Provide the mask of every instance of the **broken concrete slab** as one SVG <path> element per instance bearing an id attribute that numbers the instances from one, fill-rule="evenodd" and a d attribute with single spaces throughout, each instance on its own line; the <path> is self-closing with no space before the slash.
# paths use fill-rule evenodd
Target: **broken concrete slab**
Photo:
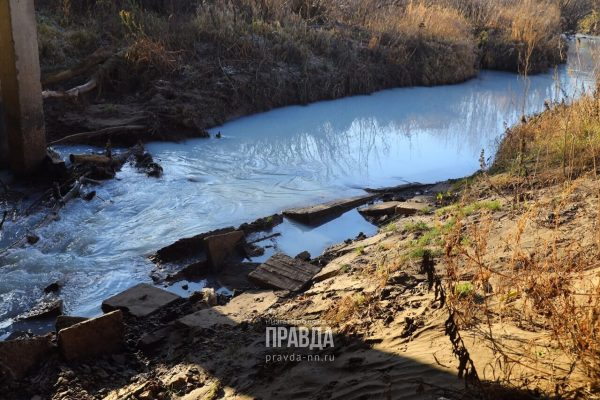
<path id="1" fill-rule="evenodd" d="M 211 273 L 211 267 L 208 258 L 205 254 L 201 254 L 196 261 L 182 267 L 176 264 L 161 264 L 156 266 L 150 274 L 150 276 L 155 284 L 165 282 L 173 282 L 181 280 L 190 280 L 205 277 Z"/>
<path id="2" fill-rule="evenodd" d="M 222 266 L 225 261 L 236 253 L 236 248 L 245 238 L 244 232 L 237 230 L 235 231 L 209 236 L 204 239 L 205 243 L 206 249 L 210 263 L 213 269 L 217 269 Z"/>
<path id="3" fill-rule="evenodd" d="M 400 206 L 396 207 L 396 214 L 399 215 L 408 216 L 416 214 L 420 212 L 423 212 L 430 208 L 430 207 L 428 202 L 406 201 L 408 202 L 403 202 Z"/>
<path id="4" fill-rule="evenodd" d="M 27 313 L 23 314 L 18 317 L 19 320 L 35 320 L 54 317 L 58 316 L 62 314 L 63 303 L 62 299 L 50 298 L 43 299 L 29 311 Z"/>
<path id="5" fill-rule="evenodd" d="M 395 201 L 389 201 L 375 204 L 358 209 L 358 211 L 361 215 L 369 217 L 391 216 L 398 215 L 413 215 L 428 208 L 428 203 L 412 201 L 405 202 Z"/>
<path id="6" fill-rule="evenodd" d="M 297 221 L 308 224 L 312 224 L 323 223 L 336 217 L 351 209 L 366 203 L 375 199 L 377 195 L 369 194 L 330 202 L 308 207 L 291 209 L 284 211 L 283 215 L 288 218 Z"/>
<path id="7" fill-rule="evenodd" d="M 159 250 L 149 258 L 155 263 L 165 263 L 186 260 L 196 257 L 200 254 L 204 253 L 205 249 L 204 243 L 204 239 L 208 237 L 223 234 L 234 231 L 235 227 L 229 227 L 204 233 L 188 238 L 184 238 L 179 240 L 174 243 Z"/>
<path id="8" fill-rule="evenodd" d="M 292 258 L 282 253 L 278 253 L 271 257 L 248 275 L 251 280 L 264 287 L 293 291 L 298 291 L 304 288 L 320 270 L 320 268 L 301 260 Z"/>
<path id="9" fill-rule="evenodd" d="M 204 329 L 211 328 L 218 325 L 225 325 L 234 326 L 245 321 L 250 321 L 256 316 L 262 314 L 268 310 L 271 306 L 277 302 L 278 298 L 272 291 L 261 291 L 257 292 L 245 292 L 233 298 L 230 302 L 223 306 L 219 306 L 198 311 L 192 314 L 183 317 L 178 320 L 178 324 L 191 329 Z"/>
<path id="10" fill-rule="evenodd" d="M 390 193 L 398 193 L 420 191 L 425 190 L 434 185 L 428 184 L 424 184 L 416 182 L 408 183 L 395 186 L 391 187 L 375 188 L 365 188 L 364 190 L 369 193 L 375 193 L 379 194 Z"/>
<path id="11" fill-rule="evenodd" d="M 56 318 L 55 326 L 56 330 L 56 332 L 58 332 L 63 329 L 67 328 L 78 323 L 88 320 L 88 318 L 83 317 L 71 316 L 67 316 L 61 315 Z"/>
<path id="12" fill-rule="evenodd" d="M 148 332 L 142 335 L 137 344 L 141 348 L 147 351 L 154 350 L 156 345 L 164 341 L 173 330 L 173 326 L 163 326 L 151 332 Z"/>
<path id="13" fill-rule="evenodd" d="M 54 349 L 54 347 L 51 342 L 50 336 L 43 336 L 31 338 L 11 340 L 0 342 L 0 382 L 6 379 L 22 379 L 33 368 L 38 365 L 50 355 Z"/>
<path id="14" fill-rule="evenodd" d="M 122 349 L 124 341 L 124 327 L 122 311 L 117 310 L 96 318 L 91 319 L 81 322 L 59 331 L 58 336 L 58 341 L 59 349 L 64 358 L 68 361 L 115 353 Z"/>
<path id="15" fill-rule="evenodd" d="M 369 206 L 358 209 L 358 212 L 364 215 L 376 217 L 376 216 L 389 215 L 396 215 L 396 208 L 403 203 L 399 201 L 389 201 L 387 202 L 377 203 Z"/>
<path id="16" fill-rule="evenodd" d="M 119 309 L 127 312 L 137 317 L 145 317 L 181 298 L 180 296 L 153 286 L 148 284 L 139 284 L 103 301 L 102 308 L 105 312 Z"/>

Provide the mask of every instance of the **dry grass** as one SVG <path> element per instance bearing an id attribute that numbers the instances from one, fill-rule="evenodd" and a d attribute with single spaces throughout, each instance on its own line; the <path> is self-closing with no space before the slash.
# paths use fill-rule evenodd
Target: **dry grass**
<path id="1" fill-rule="evenodd" d="M 462 218 L 458 215 L 455 227 L 445 238 L 446 249 L 444 261 L 448 279 L 448 306 L 458 316 L 461 329 L 476 332 L 489 343 L 502 369 L 502 378 L 508 384 L 533 386 L 560 395 L 573 395 L 582 391 L 597 390 L 600 383 L 600 277 L 599 250 L 597 238 L 592 237 L 582 238 L 580 233 L 598 229 L 596 214 L 589 219 L 583 215 L 598 207 L 598 188 L 593 188 L 590 193 L 596 198 L 591 202 L 585 202 L 590 190 L 579 190 L 580 181 L 573 181 L 563 186 L 563 191 L 554 187 L 514 212 L 512 218 L 515 222 L 504 226 L 486 214 L 478 219 Z M 501 332 L 511 330 L 515 332 L 536 332 L 537 342 L 523 342 L 518 352 L 511 348 Z M 515 368 L 546 374 L 544 378 L 526 383 L 514 379 Z M 466 278 L 473 289 L 466 293 L 452 289 L 464 284 Z M 546 332 L 552 341 L 548 346 L 541 346 Z M 573 212 L 573 204 L 577 204 L 577 217 L 571 220 L 568 214 Z M 549 382 L 556 382 L 556 387 L 549 386 Z M 571 235 L 567 231 L 578 232 Z"/>
<path id="2" fill-rule="evenodd" d="M 588 172 L 596 172 L 598 165 L 598 159 L 600 148 L 600 99 L 596 96 L 588 96 L 579 100 L 572 105 L 559 104 L 542 114 L 509 130 L 501 145 L 492 169 L 495 172 L 509 172 L 519 175 L 536 176 L 543 180 L 552 179 L 558 180 L 571 179 Z"/>
<path id="3" fill-rule="evenodd" d="M 545 373 L 550 378 L 527 384 L 554 391 L 559 395 L 592 398 L 600 387 L 600 244 L 600 185 L 597 174 L 600 154 L 600 99 L 597 93 L 583 98 L 571 105 L 561 104 L 548 107 L 547 111 L 511 129 L 502 143 L 490 175 L 484 173 L 464 194 L 466 203 L 473 197 L 502 195 L 509 203 L 509 217 L 502 222 L 488 214 L 474 218 L 454 213 L 456 224 L 444 238 L 446 246 L 444 262 L 447 269 L 449 292 L 448 306 L 461 318 L 462 329 L 478 332 L 492 347 L 507 383 L 516 383 L 510 380 L 515 368 Z M 540 342 L 523 342 L 518 352 L 512 351 L 498 332 L 509 325 L 523 332 L 535 332 Z M 451 289 L 463 283 L 467 279 L 475 289 L 468 295 L 460 295 Z M 544 332 L 552 340 L 540 351 Z"/>
<path id="4" fill-rule="evenodd" d="M 79 3 L 63 2 L 41 8 L 40 39 L 42 46 L 42 62 L 53 65 L 62 58 L 61 49 L 78 48 L 72 41 L 82 40 L 80 32 L 88 34 L 85 48 L 109 43 L 118 46 L 132 45 L 153 52 L 159 46 L 166 51 L 183 53 L 179 65 L 193 60 L 200 47 L 211 45 L 224 55 L 231 54 L 249 62 L 282 61 L 305 67 L 320 57 L 339 63 L 345 63 L 353 68 L 375 62 L 402 64 L 406 69 L 438 68 L 439 79 L 429 70 L 423 81 L 428 84 L 463 80 L 475 73 L 477 49 L 479 44 L 484 66 L 517 70 L 521 48 L 532 50 L 535 67 L 545 68 L 553 61 L 560 59 L 558 46 L 561 29 L 561 7 L 554 2 L 539 0 L 413 0 L 396 1 L 374 0 L 321 0 L 308 2 L 303 0 L 181 1 L 170 2 L 126 0 L 120 3 L 91 0 Z M 152 56 L 138 56 L 136 60 L 158 61 Z M 441 71 L 442 66 L 453 72 L 447 76 Z"/>

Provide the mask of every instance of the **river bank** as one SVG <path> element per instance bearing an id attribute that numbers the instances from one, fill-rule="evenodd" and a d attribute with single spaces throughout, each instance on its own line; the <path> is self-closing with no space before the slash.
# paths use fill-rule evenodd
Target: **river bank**
<path id="1" fill-rule="evenodd" d="M 138 141 L 171 140 L 207 136 L 207 129 L 239 117 L 284 106 L 370 93 L 387 88 L 421 85 L 428 86 L 463 82 L 474 77 L 482 67 L 517 72 L 543 72 L 565 60 L 566 46 L 561 36 L 571 13 L 557 4 L 530 2 L 478 2 L 476 6 L 468 1 L 390 4 L 376 0 L 352 4 L 324 1 L 307 10 L 301 2 L 248 2 L 227 2 L 217 5 L 207 2 L 166 4 L 161 2 L 146 3 L 124 2 L 118 6 L 91 1 L 75 5 L 58 6 L 52 2 L 41 2 L 39 12 L 40 50 L 46 93 L 46 125 L 50 143 L 76 133 L 89 133 L 72 138 L 71 142 L 104 145 L 109 137 L 113 144 L 133 145 Z"/>
<path id="2" fill-rule="evenodd" d="M 362 188 L 392 186 L 408 182 L 432 182 L 465 176 L 477 170 L 482 149 L 486 159 L 496 151 L 496 145 L 506 126 L 517 124 L 523 114 L 529 115 L 543 111 L 545 102 L 569 102 L 593 88 L 594 39 L 582 39 L 570 47 L 568 63 L 551 73 L 537 75 L 525 80 L 514 74 L 484 71 L 478 78 L 459 85 L 394 89 L 369 95 L 282 109 L 241 119 L 211 130 L 213 137 L 221 132 L 221 138 L 191 140 L 181 143 L 150 143 L 145 148 L 164 169 L 163 177 L 146 179 L 127 163 L 115 178 L 100 185 L 86 185 L 85 192 L 96 191 L 96 197 L 90 201 L 74 200 L 60 212 L 60 219 L 36 230 L 36 214 L 26 215 L 29 203 L 40 196 L 35 194 L 18 206 L 4 225 L 0 245 L 6 247 L 28 235 L 36 235 L 40 241 L 2 253 L 4 280 L 0 282 L 0 338 L 11 334 L 14 321 L 35 306 L 44 295 L 43 289 L 54 282 L 64 282 L 61 292 L 65 313 L 89 317 L 99 314 L 102 300 L 138 283 L 151 281 L 148 273 L 155 267 L 146 258 L 158 249 L 180 238 L 240 224 L 287 209 L 363 194 Z M 355 237 L 361 232 L 371 236 L 377 229 L 354 211 L 318 228 L 310 227 L 287 220 L 275 229 L 282 235 L 276 243 L 278 250 L 293 256 L 307 249 L 315 257 L 330 245 Z M 104 153 L 105 149 L 90 148 L 86 146 L 55 146 L 65 160 L 72 154 Z M 189 295 L 192 291 L 213 283 L 190 284 L 187 291 L 175 288 L 177 293 Z M 41 332 L 48 326 L 30 326 L 20 328 Z"/>
<path id="3" fill-rule="evenodd" d="M 321 269 L 307 287 L 295 291 L 237 288 L 231 301 L 209 289 L 188 298 L 172 299 L 148 315 L 133 307 L 145 298 L 131 297 L 123 313 L 125 346 L 115 354 L 67 362 L 56 351 L 43 362 L 43 367 L 28 377 L 5 384 L 6 398 L 115 399 L 320 398 L 374 398 L 419 399 L 444 397 L 450 399 L 514 399 L 569 398 L 592 399 L 598 396 L 596 354 L 598 269 L 596 237 L 586 232 L 596 231 L 598 184 L 596 177 L 582 174 L 577 180 L 549 181 L 535 177 L 526 183 L 519 176 L 503 171 L 441 184 L 403 203 L 402 211 L 421 203 L 416 214 L 405 211 L 390 219 L 397 209 L 378 202 L 377 210 L 386 209 L 379 232 L 371 238 L 360 237 L 335 246 L 311 263 Z M 277 327 L 288 330 L 300 327 L 333 329 L 333 346 L 306 348 L 296 345 L 269 347 L 268 328 Z M 104 348 L 111 338 L 93 336 L 96 348 Z M 237 281 L 252 270 L 236 268 Z M 156 253 L 166 258 L 166 249 Z"/>
<path id="4" fill-rule="evenodd" d="M 598 397 L 597 335 L 599 320 L 598 242 L 597 233 L 599 188 L 596 173 L 596 135 L 599 98 L 590 95 L 569 106 L 557 104 L 510 129 L 491 168 L 481 159 L 481 172 L 473 176 L 408 193 L 388 189 L 372 215 L 381 227 L 374 237 L 360 237 L 332 247 L 311 263 L 320 269 L 307 286 L 295 291 L 248 288 L 244 282 L 230 300 L 209 289 L 188 298 L 170 300 L 151 314 L 140 314 L 133 306 L 145 297 L 131 297 L 123 316 L 124 348 L 115 354 L 76 362 L 63 360 L 56 348 L 33 375 L 5 384 L 7 398 L 150 399 L 285 398 L 363 398 L 424 399 L 438 396 L 450 399 L 525 399 L 560 398 L 593 399 Z M 289 330 L 299 326 L 332 328 L 334 346 L 323 346 L 323 341 L 308 349 L 296 344 L 274 348 L 268 345 L 268 328 L 279 327 Z M 165 262 L 170 253 L 191 260 L 179 245 L 156 252 Z M 255 226 L 268 229 L 281 221 L 270 217 Z M 239 283 L 241 275 L 250 275 L 255 265 L 233 274 Z M 94 337 L 96 347 L 102 348 L 108 339 Z M 46 339 L 53 347 L 56 340 L 52 334 Z M 417 204 L 416 213 L 405 211 Z M 565 140 L 565 120 L 570 120 Z M 197 247 L 189 238 L 182 242 Z"/>

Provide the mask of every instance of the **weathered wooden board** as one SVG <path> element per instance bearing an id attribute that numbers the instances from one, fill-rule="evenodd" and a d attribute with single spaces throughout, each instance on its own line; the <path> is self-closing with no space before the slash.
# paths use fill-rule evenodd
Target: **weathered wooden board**
<path id="1" fill-rule="evenodd" d="M 249 274 L 249 278 L 261 286 L 271 288 L 293 291 L 298 291 L 305 287 L 320 270 L 320 268 L 301 260 L 292 258 L 284 254 L 276 254 Z"/>
<path id="2" fill-rule="evenodd" d="M 353 208 L 359 206 L 375 199 L 377 195 L 370 194 L 339 200 L 337 200 L 309 207 L 290 209 L 283 212 L 283 215 L 290 219 L 309 224 L 313 224 L 323 222 L 336 217 Z"/>

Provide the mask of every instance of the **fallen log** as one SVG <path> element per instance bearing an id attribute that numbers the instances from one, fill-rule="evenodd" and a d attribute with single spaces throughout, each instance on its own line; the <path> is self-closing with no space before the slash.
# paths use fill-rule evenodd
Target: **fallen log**
<path id="1" fill-rule="evenodd" d="M 84 60 L 74 67 L 68 69 L 48 76 L 43 77 L 42 82 L 43 86 L 51 85 L 66 81 L 83 74 L 87 72 L 95 66 L 104 62 L 112 56 L 114 55 L 114 50 L 103 48 L 98 49 Z"/>
<path id="2" fill-rule="evenodd" d="M 144 125 L 126 125 L 122 126 L 109 127 L 94 131 L 84 132 L 69 135 L 48 144 L 50 145 L 65 144 L 70 144 L 86 142 L 90 140 L 103 141 L 107 141 L 111 139 L 112 135 L 128 133 L 135 131 L 139 131 L 149 129 Z"/>
<path id="3" fill-rule="evenodd" d="M 80 177 L 82 178 L 77 179 L 70 190 L 63 196 L 58 192 L 59 197 L 57 202 L 53 208 L 53 211 L 56 212 L 61 208 L 69 201 L 79 196 L 83 185 L 83 181 L 84 177 Z"/>
<path id="4" fill-rule="evenodd" d="M 42 99 L 53 98 L 76 98 L 80 95 L 89 92 L 93 90 L 97 87 L 98 83 L 95 77 L 83 84 L 66 91 L 42 91 Z"/>
<path id="5" fill-rule="evenodd" d="M 75 164 L 79 164 L 90 163 L 100 165 L 109 165 L 115 161 L 112 158 L 105 155 L 95 154 L 71 154 L 69 157 L 70 161 Z"/>
<path id="6" fill-rule="evenodd" d="M 42 99 L 53 98 L 76 98 L 80 95 L 91 91 L 98 87 L 104 79 L 116 66 L 118 61 L 125 52 L 125 50 L 123 50 L 109 57 L 102 63 L 98 69 L 86 83 L 65 91 L 51 91 L 47 90 L 42 92 Z M 69 75 L 67 72 L 65 76 Z"/>

